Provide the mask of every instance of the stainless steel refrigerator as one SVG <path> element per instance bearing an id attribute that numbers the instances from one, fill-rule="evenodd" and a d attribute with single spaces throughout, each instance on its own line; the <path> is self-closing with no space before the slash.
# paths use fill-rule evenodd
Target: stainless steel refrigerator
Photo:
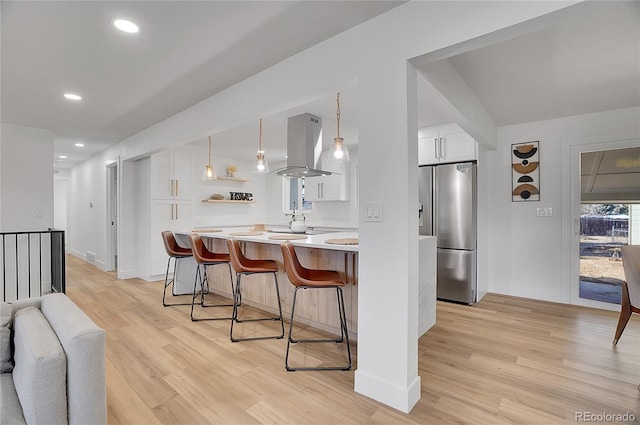
<path id="1" fill-rule="evenodd" d="M 472 162 L 424 166 L 419 167 L 419 234 L 437 236 L 437 298 L 472 305 L 476 300 L 476 226 L 476 200 L 477 177 L 476 164 Z"/>

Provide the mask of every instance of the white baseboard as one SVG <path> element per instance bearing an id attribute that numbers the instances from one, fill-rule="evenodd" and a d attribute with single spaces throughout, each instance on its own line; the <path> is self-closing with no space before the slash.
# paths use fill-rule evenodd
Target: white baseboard
<path id="1" fill-rule="evenodd" d="M 70 249 L 69 251 L 71 255 L 80 259 L 86 262 L 86 256 L 85 254 L 73 249 Z"/>
<path id="2" fill-rule="evenodd" d="M 137 271 L 135 270 L 118 270 L 117 273 L 118 279 L 128 279 L 137 278 L 138 276 Z"/>
<path id="3" fill-rule="evenodd" d="M 355 371 L 355 381 L 354 390 L 359 393 L 392 407 L 405 413 L 409 413 L 420 398 L 421 392 L 421 379 L 418 375 L 408 387 L 400 386 L 394 383 L 373 375 L 363 372 L 360 368 Z"/>

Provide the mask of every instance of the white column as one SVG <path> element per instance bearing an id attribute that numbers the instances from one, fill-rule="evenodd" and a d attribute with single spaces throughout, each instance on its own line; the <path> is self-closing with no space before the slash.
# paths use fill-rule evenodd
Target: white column
<path id="1" fill-rule="evenodd" d="M 417 224 L 418 216 L 417 173 L 417 81 L 415 67 L 403 60 L 386 60 L 376 65 L 374 72 L 359 81 L 359 96 L 360 214 L 359 227 L 360 237 L 358 305 L 358 368 L 355 374 L 355 390 L 404 412 L 409 412 L 420 397 L 420 378 L 418 374 L 418 260 Z M 368 203 L 381 203 L 381 221 L 368 221 L 366 217 Z"/>

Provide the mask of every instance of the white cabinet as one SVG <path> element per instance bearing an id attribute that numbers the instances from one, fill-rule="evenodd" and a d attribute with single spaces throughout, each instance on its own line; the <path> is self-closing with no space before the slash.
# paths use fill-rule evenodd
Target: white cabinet
<path id="1" fill-rule="evenodd" d="M 468 161 L 477 160 L 477 144 L 475 140 L 456 124 L 453 123 L 439 126 L 424 128 L 419 130 L 418 139 L 418 165 L 424 165 Z"/>
<path id="2" fill-rule="evenodd" d="M 330 175 L 305 179 L 305 200 L 314 202 L 327 201 L 349 201 L 350 173 L 350 162 L 329 161 L 328 157 L 328 153 L 323 153 L 322 169 L 334 173 Z"/>
<path id="3" fill-rule="evenodd" d="M 151 199 L 173 199 L 186 200 L 191 199 L 191 159 L 189 153 L 176 149 L 172 149 L 155 154 L 151 156 Z"/>
<path id="4" fill-rule="evenodd" d="M 167 256 L 161 236 L 161 232 L 166 230 L 191 232 L 191 160 L 190 153 L 177 149 L 172 149 L 155 154 L 150 157 L 150 226 L 150 253 L 151 261 L 150 268 L 151 276 L 164 274 L 166 270 Z"/>

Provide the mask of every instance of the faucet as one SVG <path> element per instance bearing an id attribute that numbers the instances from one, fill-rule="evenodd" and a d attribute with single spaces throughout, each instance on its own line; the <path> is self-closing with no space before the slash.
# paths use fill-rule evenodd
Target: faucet
<path id="1" fill-rule="evenodd" d="M 303 222 L 306 219 L 303 213 L 299 213 L 299 214 L 300 215 L 296 216 L 296 212 L 295 207 L 294 207 L 291 214 L 284 214 L 287 216 L 291 216 L 291 218 L 289 222 L 289 229 L 291 229 L 292 225 L 293 222 L 297 222 L 298 221 L 296 217 L 301 216 Z"/>

